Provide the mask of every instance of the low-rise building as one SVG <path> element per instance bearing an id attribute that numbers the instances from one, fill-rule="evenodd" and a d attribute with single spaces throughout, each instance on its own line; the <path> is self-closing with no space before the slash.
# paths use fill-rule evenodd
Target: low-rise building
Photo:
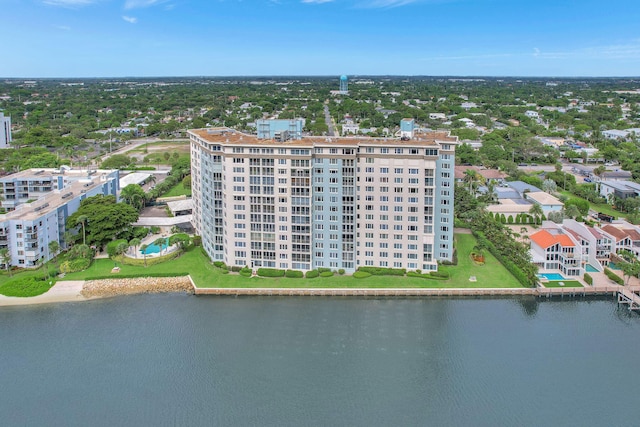
<path id="1" fill-rule="evenodd" d="M 11 266 L 27 268 L 36 267 L 40 261 L 46 262 L 54 256 L 49 249 L 50 242 L 55 241 L 64 248 L 63 236 L 66 231 L 66 221 L 79 207 L 82 200 L 97 195 L 117 195 L 119 171 L 113 170 L 30 169 L 2 178 L 2 195 L 7 202 L 7 197 L 12 197 L 10 206 L 11 210 L 0 216 L 0 248 L 9 249 Z M 31 195 L 30 199 L 20 196 L 25 194 Z"/>

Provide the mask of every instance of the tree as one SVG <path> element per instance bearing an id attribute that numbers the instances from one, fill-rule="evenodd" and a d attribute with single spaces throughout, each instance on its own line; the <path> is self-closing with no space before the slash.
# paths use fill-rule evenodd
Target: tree
<path id="1" fill-rule="evenodd" d="M 171 156 L 171 154 L 170 153 L 165 151 L 163 155 L 164 159 L 168 162 Z"/>
<path id="2" fill-rule="evenodd" d="M 79 215 L 76 219 L 75 227 L 79 224 L 82 226 L 83 234 L 83 245 L 86 245 L 86 224 L 88 220 L 88 216 L 86 215 Z"/>
<path id="3" fill-rule="evenodd" d="M 535 203 L 530 207 L 529 214 L 530 214 L 534 217 L 535 223 L 535 224 L 539 224 L 541 223 L 541 219 L 544 213 L 543 212 L 542 208 L 539 204 Z"/>
<path id="4" fill-rule="evenodd" d="M 574 219 L 582 214 L 576 205 L 567 205 L 569 206 L 565 206 L 564 212 L 564 216 L 568 218 Z"/>
<path id="5" fill-rule="evenodd" d="M 141 239 L 137 238 L 134 238 L 129 241 L 129 245 L 134 247 L 134 253 L 137 258 L 137 248 L 141 243 Z"/>
<path id="6" fill-rule="evenodd" d="M 11 271 L 11 265 L 10 267 L 11 259 L 11 253 L 8 248 L 3 248 L 1 249 L 0 250 L 0 257 L 9 275 L 10 278 L 12 274 Z"/>
<path id="7" fill-rule="evenodd" d="M 139 211 L 144 207 L 145 196 L 146 196 L 144 191 L 139 185 L 135 184 L 130 184 L 122 189 L 121 194 L 121 199 L 126 203 L 132 206 Z"/>
<path id="8" fill-rule="evenodd" d="M 543 182 L 542 187 L 543 191 L 550 194 L 554 192 L 556 192 L 557 188 L 556 182 L 550 179 L 545 179 Z"/>
<path id="9" fill-rule="evenodd" d="M 67 219 L 67 227 L 73 227 L 80 224 L 79 218 L 86 216 L 85 229 L 86 227 L 86 243 L 90 245 L 103 246 L 110 241 L 117 238 L 128 238 L 133 223 L 138 219 L 139 215 L 138 211 L 131 206 L 124 203 L 117 203 L 114 195 L 99 195 L 82 200 L 79 209 Z"/>
<path id="10" fill-rule="evenodd" d="M 60 250 L 60 246 L 58 242 L 54 240 L 50 241 L 48 245 L 50 258 L 51 257 L 56 259 L 56 260 L 55 264 L 57 269 L 58 264 L 57 263 L 57 258 L 55 258 Z"/>
<path id="11" fill-rule="evenodd" d="M 160 255 L 162 255 L 163 248 L 164 250 L 165 248 L 166 242 L 166 238 L 160 237 L 161 238 L 157 238 L 153 243 L 155 245 L 159 247 L 160 249 Z"/>
<path id="12" fill-rule="evenodd" d="M 628 250 L 623 250 L 618 253 L 623 260 L 624 261 L 619 263 L 624 276 L 626 277 L 625 281 L 625 285 L 627 285 L 631 277 L 637 277 L 640 273 L 640 263 L 633 253 Z"/>
<path id="13" fill-rule="evenodd" d="M 147 267 L 146 259 L 146 255 L 147 255 L 146 251 L 148 247 L 148 245 L 146 244 L 142 244 L 140 248 L 141 252 L 142 250 L 144 262 L 144 266 Z"/>

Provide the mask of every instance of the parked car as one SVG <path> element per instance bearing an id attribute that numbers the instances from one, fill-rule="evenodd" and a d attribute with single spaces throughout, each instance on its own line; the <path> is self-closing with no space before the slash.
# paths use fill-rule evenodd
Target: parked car
<path id="1" fill-rule="evenodd" d="M 584 183 L 585 182 L 589 183 L 593 181 L 589 178 L 587 177 L 585 177 L 584 179 Z"/>

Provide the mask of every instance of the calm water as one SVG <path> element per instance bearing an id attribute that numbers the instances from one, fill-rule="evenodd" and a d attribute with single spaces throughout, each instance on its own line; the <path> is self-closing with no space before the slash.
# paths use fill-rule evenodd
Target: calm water
<path id="1" fill-rule="evenodd" d="M 446 299 L 230 298 L 177 295 L 144 295 L 91 302 L 0 309 L 0 425 L 119 426 L 321 426 L 433 425 L 438 426 L 629 426 L 639 424 L 638 385 L 640 378 L 640 317 L 618 308 L 612 301 L 542 302 L 526 299 Z"/>

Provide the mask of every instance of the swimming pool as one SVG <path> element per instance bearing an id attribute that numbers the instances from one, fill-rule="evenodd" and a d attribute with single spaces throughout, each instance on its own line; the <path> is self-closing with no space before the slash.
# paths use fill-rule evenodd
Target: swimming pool
<path id="1" fill-rule="evenodd" d="M 609 269 L 614 270 L 620 270 L 620 266 L 619 268 L 614 262 L 609 262 L 608 267 Z"/>
<path id="2" fill-rule="evenodd" d="M 143 254 L 147 255 L 151 254 L 158 253 L 162 250 L 166 249 L 168 245 L 168 238 L 166 238 L 163 245 L 162 244 L 162 248 L 154 243 L 149 244 L 145 250 L 143 251 L 141 248 L 140 252 Z"/>
<path id="3" fill-rule="evenodd" d="M 545 278 L 550 281 L 557 281 L 566 280 L 561 274 L 557 273 L 541 273 L 537 275 L 540 278 Z"/>

